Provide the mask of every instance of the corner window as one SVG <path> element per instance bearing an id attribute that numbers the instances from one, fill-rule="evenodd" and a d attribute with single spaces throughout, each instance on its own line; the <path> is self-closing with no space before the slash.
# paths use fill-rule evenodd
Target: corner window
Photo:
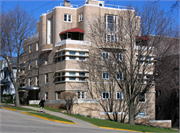
<path id="1" fill-rule="evenodd" d="M 103 59 L 107 59 L 105 60 L 109 59 L 109 54 L 110 53 L 106 52 L 101 53 L 103 54 Z"/>
<path id="2" fill-rule="evenodd" d="M 64 14 L 64 22 L 72 22 L 72 15 L 68 14 Z"/>
<path id="3" fill-rule="evenodd" d="M 79 14 L 79 22 L 82 22 L 83 20 L 83 14 L 81 14 L 83 13 Z"/>
<path id="4" fill-rule="evenodd" d="M 117 92 L 116 95 L 116 99 L 123 99 L 123 93 L 121 92 Z"/>
<path id="5" fill-rule="evenodd" d="M 102 99 L 109 99 L 109 92 L 103 92 L 102 95 Z"/>
<path id="6" fill-rule="evenodd" d="M 102 79 L 109 79 L 109 73 L 105 72 L 103 72 L 102 75 Z"/>

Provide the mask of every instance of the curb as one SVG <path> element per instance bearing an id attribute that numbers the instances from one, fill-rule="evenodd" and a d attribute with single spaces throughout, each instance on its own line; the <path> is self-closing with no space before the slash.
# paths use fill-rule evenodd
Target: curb
<path id="1" fill-rule="evenodd" d="M 69 122 L 61 121 L 48 118 L 36 115 L 32 114 L 31 114 L 27 112 L 22 111 L 22 113 L 36 117 L 46 120 L 57 122 L 61 123 L 70 124 L 75 124 L 77 123 Z"/>
<path id="2" fill-rule="evenodd" d="M 7 107 L 2 107 L 2 109 L 12 110 L 13 111 L 18 111 L 16 109 L 6 108 Z"/>
<path id="3" fill-rule="evenodd" d="M 138 131 L 125 129 L 114 128 L 108 127 L 103 127 L 99 126 L 99 128 L 109 129 L 118 130 L 126 131 L 137 132 L 141 133 L 141 131 Z"/>

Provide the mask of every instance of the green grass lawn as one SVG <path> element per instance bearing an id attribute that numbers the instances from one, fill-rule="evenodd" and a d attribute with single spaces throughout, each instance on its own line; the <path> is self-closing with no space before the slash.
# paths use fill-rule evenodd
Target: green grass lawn
<path id="1" fill-rule="evenodd" d="M 84 116 L 78 115 L 67 114 L 67 115 L 83 120 L 93 124 L 97 126 L 107 127 L 116 128 L 122 129 L 133 130 L 144 132 L 179 132 L 174 130 L 168 129 L 157 128 L 153 127 L 140 125 L 132 125 L 124 123 L 117 122 L 108 120 L 103 120 L 95 118 L 89 118 Z"/>
<path id="2" fill-rule="evenodd" d="M 45 113 L 40 113 L 28 112 L 28 113 L 40 116 L 51 119 L 62 121 L 68 122 L 72 122 L 72 123 L 74 122 L 63 118 L 52 115 Z"/>
<path id="3" fill-rule="evenodd" d="M 64 111 L 62 109 L 54 108 L 45 107 L 43 108 L 50 111 L 59 112 Z M 40 107 L 39 105 L 30 105 L 29 106 L 41 108 Z"/>

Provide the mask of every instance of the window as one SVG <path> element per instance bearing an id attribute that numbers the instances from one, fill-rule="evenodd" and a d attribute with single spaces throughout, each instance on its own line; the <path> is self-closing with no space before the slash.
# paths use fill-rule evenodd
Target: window
<path id="1" fill-rule="evenodd" d="M 74 51 L 69 51 L 70 56 L 71 55 L 75 55 L 77 53 Z"/>
<path id="2" fill-rule="evenodd" d="M 39 85 L 39 76 L 37 76 L 36 79 L 36 85 Z"/>
<path id="3" fill-rule="evenodd" d="M 62 72 L 62 76 L 66 75 L 65 74 L 65 72 Z"/>
<path id="4" fill-rule="evenodd" d="M 36 67 L 38 67 L 39 59 L 37 59 L 36 62 Z"/>
<path id="5" fill-rule="evenodd" d="M 47 44 L 52 44 L 53 42 L 53 38 L 52 40 L 53 34 L 53 18 L 51 18 L 47 20 Z"/>
<path id="6" fill-rule="evenodd" d="M 78 99 L 85 99 L 85 92 L 78 92 Z"/>
<path id="7" fill-rule="evenodd" d="M 122 80 L 123 78 L 123 73 L 117 73 L 117 80 Z"/>
<path id="8" fill-rule="evenodd" d="M 118 60 L 122 60 L 123 58 L 123 54 L 121 53 L 117 53 L 116 56 L 117 61 Z"/>
<path id="9" fill-rule="evenodd" d="M 147 56 L 147 61 L 150 61 L 151 59 L 151 57 L 149 56 Z"/>
<path id="10" fill-rule="evenodd" d="M 69 80 L 76 80 L 76 77 L 69 77 Z"/>
<path id="11" fill-rule="evenodd" d="M 63 50 L 62 55 L 65 55 L 65 51 L 64 52 Z"/>
<path id="12" fill-rule="evenodd" d="M 139 102 L 145 102 L 145 94 L 141 95 L 140 93 Z"/>
<path id="13" fill-rule="evenodd" d="M 48 92 L 45 92 L 45 100 L 48 100 Z"/>
<path id="14" fill-rule="evenodd" d="M 110 36 L 108 33 L 105 37 L 105 42 L 117 42 L 117 37 L 115 33 L 111 33 Z"/>
<path id="15" fill-rule="evenodd" d="M 116 29 L 117 25 L 117 16 L 111 15 L 105 15 L 105 27 L 107 31 L 113 32 L 117 30 L 117 27 Z"/>
<path id="16" fill-rule="evenodd" d="M 48 65 L 48 56 L 45 60 L 45 65 Z"/>
<path id="17" fill-rule="evenodd" d="M 45 84 L 49 83 L 48 82 L 48 74 L 45 74 Z"/>
<path id="18" fill-rule="evenodd" d="M 85 55 L 87 53 L 83 52 L 79 52 L 79 55 Z"/>
<path id="19" fill-rule="evenodd" d="M 123 93 L 121 92 L 117 92 L 116 97 L 116 99 L 123 99 Z"/>
<path id="20" fill-rule="evenodd" d="M 81 61 L 85 61 L 87 59 L 84 57 L 79 57 L 80 62 Z"/>
<path id="21" fill-rule="evenodd" d="M 29 66 L 29 70 L 33 69 L 32 68 L 32 61 L 30 61 Z"/>
<path id="22" fill-rule="evenodd" d="M 109 73 L 105 72 L 103 72 L 102 75 L 102 79 L 109 79 Z"/>
<path id="23" fill-rule="evenodd" d="M 32 45 L 29 45 L 29 53 L 33 52 L 32 51 Z"/>
<path id="24" fill-rule="evenodd" d="M 76 57 L 74 56 L 69 56 L 69 59 L 72 60 L 76 60 Z"/>
<path id="25" fill-rule="evenodd" d="M 39 49 L 39 42 L 37 42 L 36 45 L 36 51 L 40 50 Z"/>
<path id="26" fill-rule="evenodd" d="M 138 58 L 139 60 L 143 60 L 144 58 L 141 54 Z"/>
<path id="27" fill-rule="evenodd" d="M 84 77 L 79 77 L 79 81 L 86 81 L 86 78 Z"/>
<path id="28" fill-rule="evenodd" d="M 102 94 L 102 98 L 105 99 L 109 99 L 109 92 L 103 92 Z"/>
<path id="29" fill-rule="evenodd" d="M 66 59 L 66 57 L 64 55 L 62 58 L 62 61 Z"/>
<path id="30" fill-rule="evenodd" d="M 146 75 L 146 79 L 150 79 L 151 77 L 151 75 Z"/>
<path id="31" fill-rule="evenodd" d="M 79 22 L 82 22 L 83 20 L 83 14 L 81 14 L 83 13 L 79 14 Z"/>
<path id="32" fill-rule="evenodd" d="M 59 51 L 58 56 L 61 56 L 61 52 L 60 53 Z"/>
<path id="33" fill-rule="evenodd" d="M 56 95 L 56 99 L 59 100 L 60 98 L 60 96 L 61 92 L 57 92 Z"/>
<path id="34" fill-rule="evenodd" d="M 109 57 L 109 53 L 105 52 L 103 52 L 103 59 L 106 59 L 106 61 Z"/>
<path id="35" fill-rule="evenodd" d="M 31 82 L 31 78 L 28 78 L 28 83 L 30 87 L 32 83 Z"/>
<path id="36" fill-rule="evenodd" d="M 79 72 L 79 76 L 85 76 L 85 72 Z"/>
<path id="37" fill-rule="evenodd" d="M 145 116 L 145 112 L 138 112 L 138 117 L 144 117 Z"/>
<path id="38" fill-rule="evenodd" d="M 75 76 L 76 74 L 76 72 L 69 72 L 69 75 L 71 75 Z"/>
<path id="39" fill-rule="evenodd" d="M 72 22 L 72 15 L 68 14 L 64 14 L 64 22 Z"/>

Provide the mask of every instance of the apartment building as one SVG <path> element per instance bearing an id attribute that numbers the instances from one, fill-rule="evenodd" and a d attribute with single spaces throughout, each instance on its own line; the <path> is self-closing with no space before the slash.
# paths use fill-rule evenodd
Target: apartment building
<path id="1" fill-rule="evenodd" d="M 90 52 L 92 47 L 97 48 L 89 37 L 88 34 L 91 28 L 86 25 L 91 22 L 91 20 L 97 16 L 103 17 L 107 28 L 111 27 L 113 23 L 118 24 L 117 18 L 118 14 L 128 11 L 126 7 L 114 6 L 106 6 L 104 1 L 91 0 L 87 0 L 84 5 L 76 6 L 72 5 L 70 2 L 65 0 L 65 2 L 59 6 L 54 7 L 54 8 L 46 13 L 44 13 L 40 16 L 40 20 L 37 24 L 37 36 L 27 39 L 24 43 L 24 54 L 21 60 L 21 69 L 20 73 L 21 85 L 20 90 L 25 90 L 29 93 L 25 93 L 28 97 L 29 100 L 37 100 L 44 97 L 46 101 L 50 101 L 54 100 L 59 101 L 60 99 L 61 92 L 68 91 L 72 91 L 77 94 L 76 103 L 73 108 L 73 112 L 82 114 L 87 115 L 98 116 L 104 113 L 103 109 L 99 107 L 98 100 L 104 100 L 109 98 L 109 92 L 102 92 L 101 97 L 92 98 L 91 95 L 86 87 L 83 87 L 89 78 L 89 69 L 82 69 L 79 62 L 83 61 L 85 62 L 89 59 L 91 54 Z M 143 111 L 139 112 L 139 116 L 150 116 L 153 120 L 155 117 L 155 91 L 153 86 L 150 92 L 150 97 L 148 94 L 143 96 L 140 100 L 141 100 L 141 104 L 145 103 L 149 103 L 147 110 L 149 109 L 150 113 Z M 104 39 L 106 43 L 118 40 L 115 34 L 106 34 Z M 106 72 L 102 72 L 102 80 L 108 80 L 110 75 Z M 108 49 L 101 53 L 105 59 L 109 59 Z M 115 94 L 118 99 L 123 99 L 123 94 L 119 91 Z M 140 37 L 140 32 L 137 32 L 137 39 L 141 40 L 145 38 Z M 117 75 L 118 79 L 121 79 L 124 75 L 121 74 Z M 152 60 L 151 62 L 153 65 L 153 56 L 148 60 Z M 147 74 L 145 79 L 151 78 L 149 77 L 151 76 Z M 119 59 L 122 59 L 122 54 L 119 54 Z M 129 9 L 133 12 L 133 8 Z M 140 19 L 138 15 L 136 19 Z M 144 61 L 142 56 L 142 58 L 142 64 Z M 148 101 L 146 97 L 150 98 Z"/>

